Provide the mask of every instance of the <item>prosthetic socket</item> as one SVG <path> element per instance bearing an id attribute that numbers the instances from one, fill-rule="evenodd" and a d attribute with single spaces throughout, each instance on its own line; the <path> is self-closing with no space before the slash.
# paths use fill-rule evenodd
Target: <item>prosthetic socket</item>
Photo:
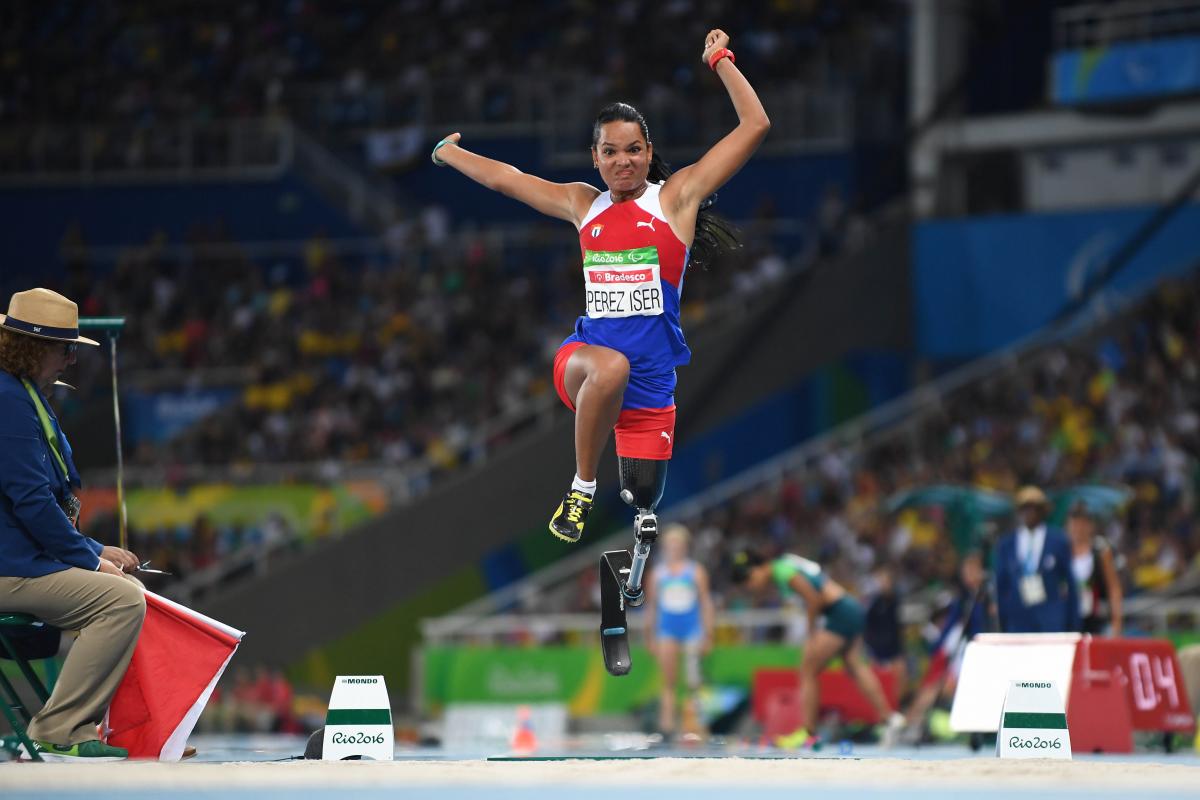
<path id="1" fill-rule="evenodd" d="M 620 485 L 620 497 L 626 503 L 634 507 L 637 513 L 635 519 L 635 545 L 628 579 L 622 588 L 628 604 L 639 607 L 644 601 L 642 582 L 645 567 L 651 548 L 657 537 L 658 528 L 655 510 L 664 493 L 669 461 L 619 457 Z"/>

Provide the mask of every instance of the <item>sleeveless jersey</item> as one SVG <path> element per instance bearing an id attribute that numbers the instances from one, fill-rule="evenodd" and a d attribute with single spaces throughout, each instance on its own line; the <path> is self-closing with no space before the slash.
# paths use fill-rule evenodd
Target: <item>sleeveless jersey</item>
<path id="1" fill-rule="evenodd" d="M 663 378 L 649 383 L 646 390 L 650 396 L 632 406 L 654 408 L 670 405 L 674 387 L 674 367 L 688 363 L 691 356 L 680 325 L 680 299 L 689 251 L 668 226 L 658 199 L 662 183 L 649 183 L 641 198 L 614 204 L 609 191 L 598 195 L 581 224 L 579 236 L 583 258 L 586 314 L 577 319 L 574 334 L 566 340 L 612 348 L 624 354 L 630 362 L 631 378 Z"/>
<path id="2" fill-rule="evenodd" d="M 682 640 L 692 639 L 702 632 L 699 589 L 696 577 L 696 562 L 688 560 L 680 572 L 673 574 L 665 564 L 658 565 L 654 572 L 657 600 L 658 635 Z"/>
<path id="3" fill-rule="evenodd" d="M 795 599 L 797 593 L 790 586 L 791 578 L 798 574 L 802 574 L 818 592 L 822 591 L 826 580 L 820 565 L 812 561 L 793 554 L 785 554 L 772 562 L 771 569 L 772 577 L 776 584 L 781 596 L 785 599 Z"/>

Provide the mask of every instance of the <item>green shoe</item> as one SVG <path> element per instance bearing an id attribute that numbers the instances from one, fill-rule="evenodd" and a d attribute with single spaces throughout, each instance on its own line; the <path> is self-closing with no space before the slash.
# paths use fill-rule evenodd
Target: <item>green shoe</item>
<path id="1" fill-rule="evenodd" d="M 88 763 L 114 761 L 120 761 L 128 758 L 128 751 L 123 748 L 110 746 L 98 740 L 90 740 L 69 746 L 59 745 L 42 741 L 34 741 L 38 753 L 45 762 L 83 762 Z"/>
<path id="2" fill-rule="evenodd" d="M 551 534 L 562 540 L 570 542 L 577 542 L 581 538 L 587 516 L 592 507 L 593 500 L 591 495 L 577 490 L 572 490 L 565 495 L 563 500 L 554 513 L 548 527 Z"/>

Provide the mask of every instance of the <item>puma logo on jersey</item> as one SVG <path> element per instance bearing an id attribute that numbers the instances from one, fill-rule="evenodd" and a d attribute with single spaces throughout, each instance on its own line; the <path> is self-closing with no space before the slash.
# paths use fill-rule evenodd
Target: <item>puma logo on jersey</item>
<path id="1" fill-rule="evenodd" d="M 671 437 L 669 433 L 665 431 L 660 431 L 660 435 L 668 441 L 668 443 L 671 443 Z"/>
<path id="2" fill-rule="evenodd" d="M 653 216 L 649 222 L 643 221 L 639 221 L 635 224 L 637 228 L 646 227 L 650 229 L 651 231 L 656 232 L 653 224 L 655 220 Z"/>

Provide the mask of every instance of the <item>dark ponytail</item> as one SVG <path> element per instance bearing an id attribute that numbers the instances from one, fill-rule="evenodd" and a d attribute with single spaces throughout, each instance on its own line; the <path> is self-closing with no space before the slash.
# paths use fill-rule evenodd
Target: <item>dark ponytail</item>
<path id="1" fill-rule="evenodd" d="M 711 208 L 716 202 L 718 195 L 714 193 L 700 203 L 696 220 L 694 238 L 690 251 L 689 264 L 705 269 L 733 251 L 741 248 L 740 232 L 731 222 L 715 213 Z M 645 118 L 635 107 L 622 102 L 614 102 L 602 108 L 593 124 L 592 141 L 593 149 L 599 142 L 602 126 L 607 123 L 617 121 L 637 123 L 647 144 L 651 142 Z M 665 182 L 673 171 L 656 149 L 652 155 L 647 178 L 653 182 Z"/>
<path id="2" fill-rule="evenodd" d="M 729 573 L 730 581 L 735 585 L 740 585 L 746 582 L 752 570 L 766 563 L 768 559 L 755 549 L 746 549 L 736 553 L 731 560 Z"/>

